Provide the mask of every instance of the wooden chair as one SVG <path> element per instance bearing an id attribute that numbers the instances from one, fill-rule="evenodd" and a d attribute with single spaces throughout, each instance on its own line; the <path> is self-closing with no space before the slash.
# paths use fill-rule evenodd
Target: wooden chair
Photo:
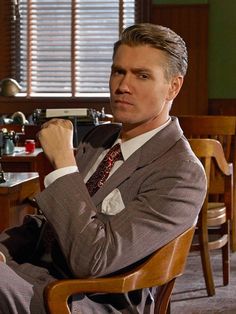
<path id="1" fill-rule="evenodd" d="M 233 174 L 233 166 L 231 163 L 227 163 L 222 146 L 219 141 L 212 139 L 189 139 L 189 142 L 196 156 L 201 160 L 206 172 L 207 180 L 207 193 L 197 223 L 196 234 L 198 237 L 198 242 L 192 244 L 191 250 L 200 250 L 202 264 L 205 282 L 208 295 L 211 296 L 215 294 L 215 288 L 210 258 L 210 250 L 221 249 L 222 251 L 223 277 L 223 284 L 226 285 L 229 283 L 230 269 L 230 259 L 229 255 L 230 239 L 230 227 L 229 223 L 232 218 L 232 204 L 233 184 L 232 180 Z M 212 181 L 210 179 L 213 162 L 224 176 L 224 197 L 223 202 L 210 202 L 210 194 L 214 192 L 214 184 L 212 189 L 211 185 Z M 216 193 L 219 193 L 216 188 Z"/>
<path id="2" fill-rule="evenodd" d="M 231 248 L 234 253 L 236 250 L 236 116 L 228 116 L 216 115 L 214 116 L 179 116 L 179 121 L 184 133 L 187 138 L 213 138 L 217 140 L 222 144 L 227 162 L 232 162 L 234 166 L 233 197 L 233 214 L 231 224 Z M 211 182 L 212 180 L 211 188 L 218 189 L 218 199 L 220 199 L 219 196 L 223 194 L 224 188 L 224 182 L 222 174 L 217 171 L 211 171 Z"/>
<path id="3" fill-rule="evenodd" d="M 159 288 L 155 300 L 155 314 L 163 314 L 167 313 L 170 298 L 176 278 L 183 274 L 192 239 L 194 233 L 195 227 L 192 227 L 158 250 L 142 264 L 131 271 L 123 274 L 104 278 L 72 279 L 60 280 L 49 284 L 46 288 L 44 292 L 45 303 L 49 314 L 69 314 L 70 312 L 67 303 L 69 296 L 74 294 L 100 292 L 103 293 L 124 293 L 140 289 L 158 286 Z"/>
<path id="4" fill-rule="evenodd" d="M 209 107 L 208 114 L 213 115 L 233 116 L 236 116 L 236 104 L 234 100 L 232 101 L 224 101 L 218 100 L 217 103 L 214 99 L 213 101 L 209 101 Z"/>

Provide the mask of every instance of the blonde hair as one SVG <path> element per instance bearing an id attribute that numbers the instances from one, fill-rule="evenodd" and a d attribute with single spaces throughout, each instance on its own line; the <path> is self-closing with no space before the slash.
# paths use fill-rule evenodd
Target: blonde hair
<path id="1" fill-rule="evenodd" d="M 115 55 L 118 48 L 123 44 L 130 46 L 149 45 L 154 48 L 164 51 L 166 55 L 168 61 L 165 69 L 167 77 L 169 78 L 172 76 L 180 74 L 184 76 L 186 75 L 188 64 L 188 57 L 186 45 L 183 39 L 177 34 L 172 30 L 166 27 L 160 25 L 156 25 L 148 23 L 139 23 L 131 26 L 125 29 L 122 33 L 119 40 L 114 44 L 113 55 L 113 59 Z"/>

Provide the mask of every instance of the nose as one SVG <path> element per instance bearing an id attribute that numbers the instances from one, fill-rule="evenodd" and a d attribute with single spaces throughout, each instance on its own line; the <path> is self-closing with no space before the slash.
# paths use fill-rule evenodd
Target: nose
<path id="1" fill-rule="evenodd" d="M 122 76 L 120 80 L 118 85 L 118 89 L 117 90 L 122 93 L 130 93 L 131 91 L 131 79 L 129 75 L 126 74 Z"/>

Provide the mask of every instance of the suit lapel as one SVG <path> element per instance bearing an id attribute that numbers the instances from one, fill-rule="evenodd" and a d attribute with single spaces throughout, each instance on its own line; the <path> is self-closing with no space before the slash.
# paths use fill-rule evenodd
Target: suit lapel
<path id="1" fill-rule="evenodd" d="M 104 151 L 104 147 L 97 148 L 91 147 L 90 149 L 86 150 L 83 157 L 81 158 L 79 157 L 78 167 L 82 177 L 85 177 L 101 153 Z"/>
<path id="2" fill-rule="evenodd" d="M 177 142 L 183 134 L 183 133 L 176 118 L 172 118 L 173 121 L 165 128 L 155 135 L 148 141 L 139 149 L 132 154 L 122 165 L 104 184 L 92 197 L 93 201 L 96 205 L 102 202 L 104 198 L 129 177 L 137 169 L 145 166 L 161 156 Z M 79 168 L 83 176 L 85 176 L 98 157 L 101 153 L 108 145 L 111 146 L 118 134 L 116 129 L 115 136 L 110 136 L 105 138 L 105 142 L 101 143 L 100 147 L 95 147 L 89 143 L 89 147 L 84 146 L 84 153 L 82 158 L 79 162 Z M 110 133 L 109 129 L 106 134 Z M 102 135 L 99 135 L 100 140 Z"/>
<path id="3" fill-rule="evenodd" d="M 78 149 L 77 160 L 79 170 L 82 176 L 85 177 L 101 153 L 106 149 L 112 145 L 119 135 L 120 125 L 112 124 L 108 124 L 104 126 L 99 126 L 92 130 L 94 132 L 90 132 L 89 135 L 79 147 Z"/>

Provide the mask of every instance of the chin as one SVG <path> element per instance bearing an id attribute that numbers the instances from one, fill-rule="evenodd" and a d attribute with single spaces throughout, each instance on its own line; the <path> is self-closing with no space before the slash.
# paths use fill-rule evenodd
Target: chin
<path id="1" fill-rule="evenodd" d="M 114 121 L 119 123 L 126 124 L 132 124 L 131 118 L 130 120 L 126 115 L 125 117 L 121 115 L 114 115 Z"/>
<path id="2" fill-rule="evenodd" d="M 133 121 L 133 114 L 131 114 L 126 111 L 114 110 L 113 113 L 114 121 L 121 123 L 131 123 L 132 125 Z"/>

